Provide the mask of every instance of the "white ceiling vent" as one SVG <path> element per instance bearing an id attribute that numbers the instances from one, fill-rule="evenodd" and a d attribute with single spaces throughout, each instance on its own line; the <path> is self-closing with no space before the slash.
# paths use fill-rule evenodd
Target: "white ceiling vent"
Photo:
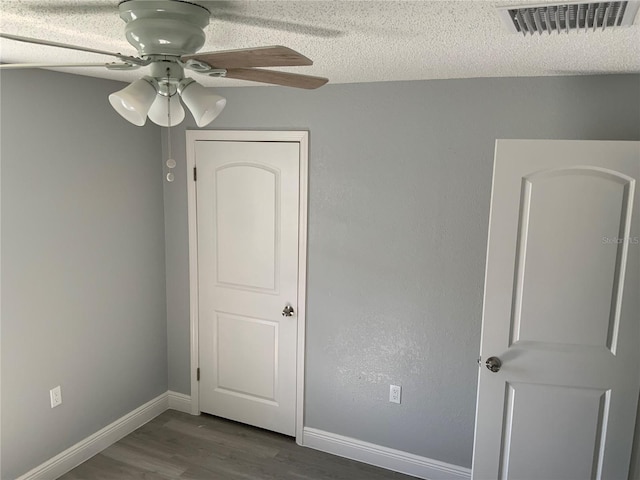
<path id="1" fill-rule="evenodd" d="M 631 25 L 640 6 L 640 1 L 613 1 L 611 2 L 571 2 L 559 4 L 548 4 L 517 6 L 497 7 L 500 15 L 511 32 L 525 35 L 537 33 L 541 35 L 543 33 L 579 31 L 593 31 Z"/>

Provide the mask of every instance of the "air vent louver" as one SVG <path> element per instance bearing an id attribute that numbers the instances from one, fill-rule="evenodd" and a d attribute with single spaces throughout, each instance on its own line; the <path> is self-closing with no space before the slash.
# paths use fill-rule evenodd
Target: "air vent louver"
<path id="1" fill-rule="evenodd" d="M 509 30 L 515 33 L 529 34 L 556 33 L 575 31 L 594 31 L 631 25 L 640 5 L 639 1 L 616 1 L 612 2 L 570 3 L 557 4 L 529 5 L 517 7 L 498 7 L 498 11 Z"/>

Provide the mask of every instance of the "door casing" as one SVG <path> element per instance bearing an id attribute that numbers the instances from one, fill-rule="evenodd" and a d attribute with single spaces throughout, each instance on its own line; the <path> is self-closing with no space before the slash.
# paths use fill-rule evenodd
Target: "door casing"
<path id="1" fill-rule="evenodd" d="M 200 415 L 199 396 L 199 383 L 197 379 L 197 369 L 199 365 L 199 327 L 198 304 L 198 260 L 197 237 L 196 186 L 193 174 L 195 166 L 195 141 L 284 142 L 299 142 L 300 176 L 299 181 L 298 280 L 297 309 L 296 412 L 296 442 L 302 445 L 304 420 L 304 370 L 305 348 L 306 300 L 308 178 L 309 131 L 304 131 L 190 130 L 186 132 L 189 253 L 190 322 L 190 353 L 191 414 Z"/>

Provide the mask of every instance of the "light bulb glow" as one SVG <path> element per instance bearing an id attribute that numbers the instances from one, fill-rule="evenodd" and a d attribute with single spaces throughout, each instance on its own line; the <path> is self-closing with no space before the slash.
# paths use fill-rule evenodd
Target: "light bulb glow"
<path id="1" fill-rule="evenodd" d="M 121 101 L 122 106 L 126 109 L 130 111 L 135 111 L 135 107 L 132 105 L 124 101 Z"/>

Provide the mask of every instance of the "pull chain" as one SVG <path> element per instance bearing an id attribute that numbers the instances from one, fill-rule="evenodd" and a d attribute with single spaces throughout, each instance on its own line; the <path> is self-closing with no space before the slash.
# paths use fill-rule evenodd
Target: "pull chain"
<path id="1" fill-rule="evenodd" d="M 170 73 L 170 69 L 167 69 L 167 106 L 168 118 L 167 135 L 168 157 L 166 164 L 168 169 L 172 169 L 176 166 L 176 162 L 172 157 L 171 134 L 171 96 Z M 175 177 L 173 172 L 170 171 L 167 175 L 166 178 L 168 182 L 173 182 Z"/>

